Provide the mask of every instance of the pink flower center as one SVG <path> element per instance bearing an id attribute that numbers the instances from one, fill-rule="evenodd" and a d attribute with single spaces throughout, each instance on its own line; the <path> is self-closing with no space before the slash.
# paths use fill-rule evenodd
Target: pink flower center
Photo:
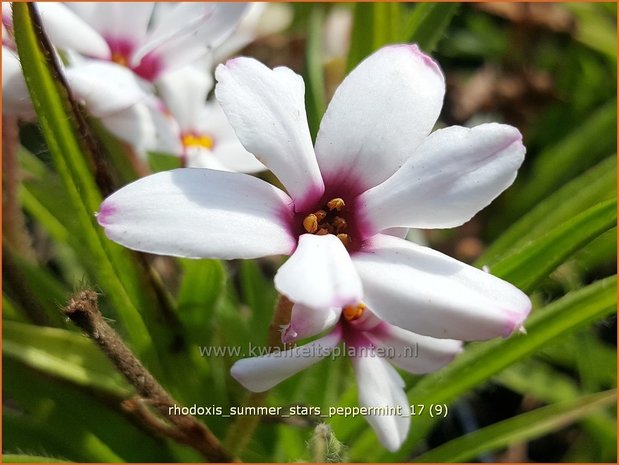
<path id="1" fill-rule="evenodd" d="M 135 49 L 134 45 L 130 40 L 106 37 L 106 40 L 111 51 L 111 61 L 131 69 L 136 74 L 146 80 L 151 81 L 155 80 L 158 76 L 163 68 L 161 59 L 155 53 L 148 53 L 141 59 L 137 66 L 132 66 L 131 61 L 132 55 Z"/>

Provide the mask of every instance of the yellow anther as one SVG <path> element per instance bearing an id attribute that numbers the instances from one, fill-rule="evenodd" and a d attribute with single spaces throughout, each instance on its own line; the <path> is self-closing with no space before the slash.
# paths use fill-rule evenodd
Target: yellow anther
<path id="1" fill-rule="evenodd" d="M 316 215 L 314 214 L 309 214 L 303 221 L 303 225 L 305 229 L 308 233 L 314 233 L 317 231 L 318 227 L 318 220 Z"/>
<path id="2" fill-rule="evenodd" d="M 315 214 L 317 218 L 317 221 L 320 222 L 324 220 L 326 218 L 327 214 L 324 210 L 319 210 L 314 213 Z"/>
<path id="3" fill-rule="evenodd" d="M 337 233 L 337 238 L 342 242 L 345 247 L 347 247 L 350 245 L 351 241 L 351 240 L 348 234 L 342 233 L 338 234 Z"/>
<path id="4" fill-rule="evenodd" d="M 341 211 L 345 204 L 344 200 L 340 198 L 334 198 L 327 202 L 327 206 L 330 211 L 334 210 Z"/>
<path id="5" fill-rule="evenodd" d="M 347 228 L 347 224 L 346 220 L 340 217 L 335 217 L 333 221 L 332 220 L 332 224 L 338 234 L 339 233 L 344 232 Z"/>
<path id="6" fill-rule="evenodd" d="M 119 65 L 127 67 L 128 65 L 128 61 L 125 55 L 122 54 L 117 52 L 113 52 L 111 56 L 111 60 L 115 63 L 119 64 Z"/>
<path id="7" fill-rule="evenodd" d="M 182 142 L 185 147 L 195 147 L 208 149 L 212 149 L 214 145 L 214 141 L 210 136 L 206 135 L 196 135 L 189 133 L 182 136 Z"/>
<path id="8" fill-rule="evenodd" d="M 364 312 L 366 307 L 362 302 L 358 304 L 353 306 L 345 306 L 342 311 L 344 318 L 348 321 L 353 321 L 358 319 L 362 316 Z"/>

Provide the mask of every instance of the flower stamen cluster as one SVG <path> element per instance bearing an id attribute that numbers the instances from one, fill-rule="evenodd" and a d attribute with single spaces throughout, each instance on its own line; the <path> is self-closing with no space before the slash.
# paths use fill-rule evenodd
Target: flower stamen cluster
<path id="1" fill-rule="evenodd" d="M 306 216 L 303 220 L 303 225 L 305 232 L 312 234 L 320 235 L 334 234 L 347 248 L 352 244 L 352 239 L 348 232 L 348 221 L 338 214 L 344 209 L 346 205 L 343 199 L 338 197 L 330 200 L 320 209 Z"/>

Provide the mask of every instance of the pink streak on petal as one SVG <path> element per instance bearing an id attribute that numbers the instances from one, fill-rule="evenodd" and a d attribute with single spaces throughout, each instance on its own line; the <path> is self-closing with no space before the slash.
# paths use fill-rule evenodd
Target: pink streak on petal
<path id="1" fill-rule="evenodd" d="M 524 321 L 527 317 L 531 309 L 530 305 L 525 311 L 521 312 L 510 310 L 506 311 L 507 319 L 502 335 L 502 337 L 507 338 L 522 326 Z"/>
<path id="2" fill-rule="evenodd" d="M 96 213 L 97 222 L 103 227 L 109 226 L 111 223 L 110 219 L 117 211 L 116 206 L 110 203 L 104 201 L 102 204 L 98 213 Z"/>
<path id="3" fill-rule="evenodd" d="M 444 77 L 442 72 L 438 64 L 428 55 L 422 52 L 417 44 L 400 44 L 398 45 L 393 45 L 385 47 L 385 49 L 400 49 L 404 48 L 409 50 L 412 54 L 418 57 L 430 68 L 444 81 Z"/>

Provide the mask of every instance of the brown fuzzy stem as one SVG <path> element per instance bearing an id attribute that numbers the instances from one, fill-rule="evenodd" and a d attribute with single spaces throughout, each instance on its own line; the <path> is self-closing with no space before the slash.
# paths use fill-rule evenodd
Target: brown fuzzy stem
<path id="1" fill-rule="evenodd" d="M 180 405 L 164 389 L 133 354 L 118 335 L 105 321 L 98 308 L 97 295 L 93 290 L 83 290 L 72 297 L 64 310 L 65 315 L 90 336 L 111 360 L 117 368 L 136 389 L 139 394 L 159 415 L 170 423 L 175 429 L 157 428 L 159 432 L 188 445 L 199 451 L 210 462 L 229 462 L 234 461 L 232 456 L 225 451 L 219 441 L 207 427 L 191 415 L 176 415 L 172 414 Z M 124 407 L 131 407 L 142 417 L 150 412 L 143 404 L 139 405 L 132 401 Z M 151 417 L 147 423 L 149 427 L 158 424 L 158 420 Z"/>

